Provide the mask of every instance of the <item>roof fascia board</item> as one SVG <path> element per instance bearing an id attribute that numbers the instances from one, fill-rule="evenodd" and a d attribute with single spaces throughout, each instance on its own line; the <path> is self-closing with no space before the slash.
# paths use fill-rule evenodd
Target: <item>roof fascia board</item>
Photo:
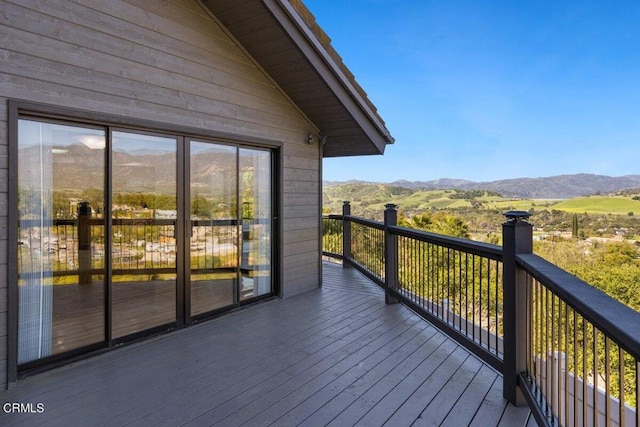
<path id="1" fill-rule="evenodd" d="M 340 70 L 338 66 L 290 4 L 283 0 L 262 0 L 266 7 L 303 53 L 347 109 L 373 142 L 382 154 L 387 143 L 392 143 L 393 139 L 385 128 L 357 91 Z"/>

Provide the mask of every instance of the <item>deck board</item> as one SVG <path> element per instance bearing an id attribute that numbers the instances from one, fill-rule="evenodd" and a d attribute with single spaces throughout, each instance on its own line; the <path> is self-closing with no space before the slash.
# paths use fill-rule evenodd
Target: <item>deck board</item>
<path id="1" fill-rule="evenodd" d="M 514 408 L 503 401 L 501 377 L 434 327 L 401 305 L 385 305 L 383 291 L 355 270 L 325 263 L 323 288 L 290 298 L 262 303 L 215 319 L 21 380 L 11 390 L 0 392 L 3 402 L 44 402 L 45 412 L 41 414 L 0 414 L 0 425 L 100 425 L 104 426 L 247 425 L 308 426 L 331 425 L 524 425 L 529 421 L 527 408 Z"/>

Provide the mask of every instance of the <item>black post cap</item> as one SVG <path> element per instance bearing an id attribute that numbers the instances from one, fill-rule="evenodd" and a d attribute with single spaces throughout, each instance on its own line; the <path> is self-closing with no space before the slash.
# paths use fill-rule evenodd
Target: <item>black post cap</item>
<path id="1" fill-rule="evenodd" d="M 523 221 L 527 222 L 528 218 L 532 215 L 529 212 L 525 211 L 509 211 L 503 214 L 507 219 L 510 222 L 516 222 Z"/>

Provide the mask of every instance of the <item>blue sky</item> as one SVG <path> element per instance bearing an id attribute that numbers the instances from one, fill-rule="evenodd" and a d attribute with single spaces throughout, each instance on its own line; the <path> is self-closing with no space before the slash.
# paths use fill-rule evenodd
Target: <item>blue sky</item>
<path id="1" fill-rule="evenodd" d="M 396 141 L 383 155 L 324 160 L 324 180 L 362 179 L 374 181 L 427 180 L 447 177 L 483 181 L 521 177 L 536 177 L 578 173 L 591 173 L 615 176 L 640 173 L 640 1 L 559 1 L 359 0 L 304 0 L 306 4 L 330 38 L 334 47 L 373 101 Z"/>

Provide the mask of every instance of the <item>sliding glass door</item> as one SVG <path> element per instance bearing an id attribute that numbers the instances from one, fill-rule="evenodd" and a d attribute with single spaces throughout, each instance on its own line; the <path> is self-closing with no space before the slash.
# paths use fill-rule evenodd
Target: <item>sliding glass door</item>
<path id="1" fill-rule="evenodd" d="M 112 248 L 111 252 L 112 282 L 111 290 L 112 312 L 112 337 L 118 338 L 176 322 L 177 268 L 177 223 L 179 214 L 177 204 L 177 141 L 175 137 L 168 137 L 116 131 L 112 133 L 112 192 L 111 203 L 112 225 Z"/>
<path id="2" fill-rule="evenodd" d="M 105 341 L 105 261 L 104 180 L 106 135 L 104 129 L 43 122 L 23 119 L 18 122 L 18 251 L 17 255 L 19 332 L 18 339 L 18 363 L 22 364 Z"/>
<path id="3" fill-rule="evenodd" d="M 189 248 L 191 316 L 197 316 L 272 292 L 272 160 L 270 151 L 191 140 L 189 173 L 190 191 L 190 243 Z"/>
<path id="4" fill-rule="evenodd" d="M 237 177 L 238 151 L 237 147 L 204 142 L 192 141 L 190 145 L 190 204 L 190 244 L 188 249 L 190 272 L 190 312 L 192 317 L 233 305 L 236 300 L 236 292 L 238 280 L 238 217 L 237 200 L 238 182 Z"/>
<path id="5" fill-rule="evenodd" d="M 18 158 L 18 243 L 17 247 L 18 341 L 17 365 L 27 367 L 40 360 L 113 345 L 148 334 L 180 326 L 273 293 L 273 258 L 274 184 L 272 151 L 228 142 L 192 140 L 182 136 L 76 124 L 25 117 L 18 120 L 17 152 Z"/>
<path id="6" fill-rule="evenodd" d="M 241 257 L 240 264 L 241 280 L 239 294 L 240 301 L 260 296 L 271 292 L 272 286 L 272 219 L 273 215 L 272 202 L 272 168 L 271 151 L 242 148 L 239 151 L 239 163 L 241 210 Z"/>

